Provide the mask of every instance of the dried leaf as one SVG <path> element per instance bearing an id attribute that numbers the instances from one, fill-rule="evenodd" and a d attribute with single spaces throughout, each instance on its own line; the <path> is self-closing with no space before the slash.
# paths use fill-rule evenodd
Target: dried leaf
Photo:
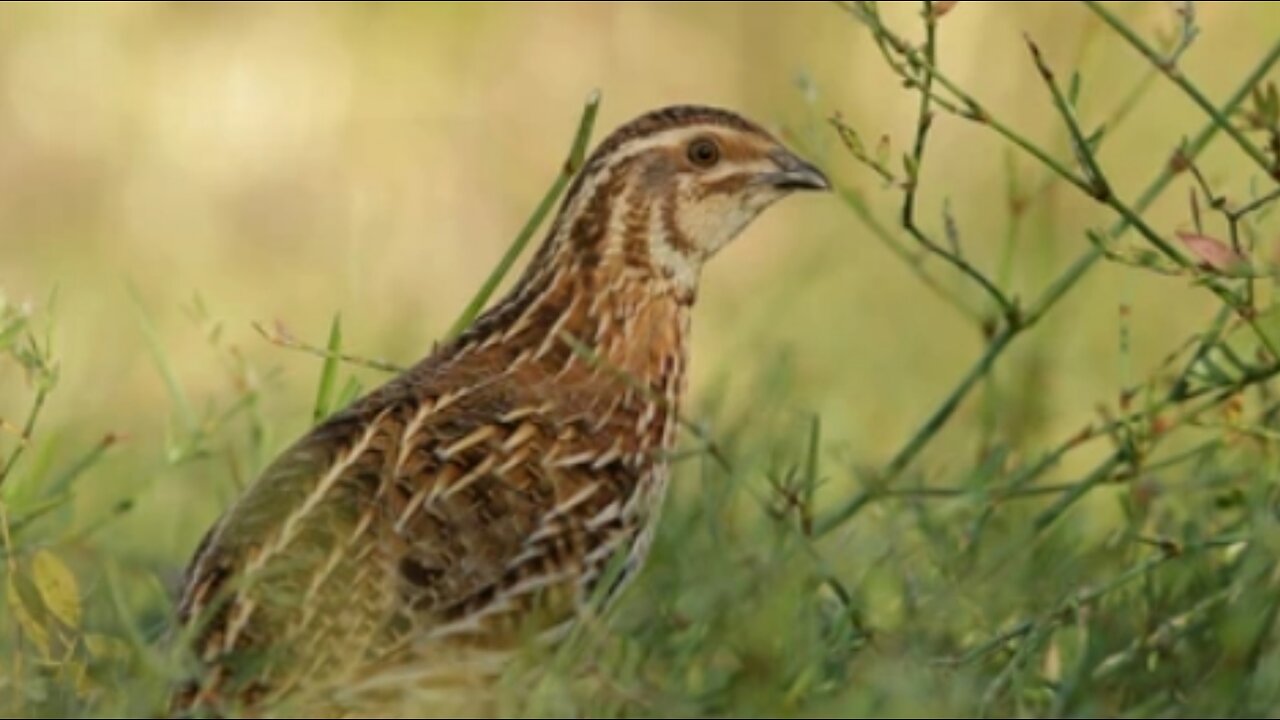
<path id="1" fill-rule="evenodd" d="M 36 619 L 29 609 L 17 587 L 14 579 L 11 575 L 6 585 L 7 604 L 19 628 L 26 637 L 28 641 L 32 643 L 46 660 L 50 658 L 50 642 L 48 632 Z"/>
<path id="2" fill-rule="evenodd" d="M 932 14 L 934 18 L 941 18 L 955 8 L 958 4 L 959 0 L 940 0 L 932 3 Z"/>
<path id="3" fill-rule="evenodd" d="M 1059 643 L 1056 641 L 1051 643 L 1045 652 L 1042 664 L 1042 675 L 1052 682 L 1057 682 L 1061 680 L 1062 676 L 1062 665 L 1061 652 L 1059 648 Z"/>
<path id="4" fill-rule="evenodd" d="M 32 557 L 32 569 L 35 585 L 47 609 L 69 628 L 79 628 L 81 609 L 78 584 L 74 575 L 66 565 L 54 554 L 43 549 Z"/>
<path id="5" fill-rule="evenodd" d="M 1247 265 L 1246 260 L 1232 249 L 1228 244 L 1206 235 L 1192 232 L 1177 232 L 1178 236 L 1183 243 L 1196 257 L 1211 268 L 1221 271 L 1237 270 Z"/>

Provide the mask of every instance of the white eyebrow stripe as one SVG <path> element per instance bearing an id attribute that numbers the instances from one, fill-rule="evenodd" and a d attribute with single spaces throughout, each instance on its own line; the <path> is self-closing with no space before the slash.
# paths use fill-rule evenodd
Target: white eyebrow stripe
<path id="1" fill-rule="evenodd" d="M 655 148 L 679 144 L 704 134 L 721 132 L 734 129 L 708 123 L 675 127 L 659 131 L 651 135 L 634 138 L 625 142 L 606 156 L 608 162 L 601 165 L 600 170 L 606 170 L 621 162 Z"/>

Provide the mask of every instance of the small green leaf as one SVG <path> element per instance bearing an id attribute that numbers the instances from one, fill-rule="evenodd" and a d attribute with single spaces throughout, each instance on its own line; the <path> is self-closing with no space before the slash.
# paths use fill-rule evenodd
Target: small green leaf
<path id="1" fill-rule="evenodd" d="M 36 588 L 46 608 L 66 626 L 73 629 L 79 627 L 81 615 L 80 598 L 78 584 L 74 575 L 61 559 L 47 550 L 40 550 L 32 557 L 32 573 Z"/>
<path id="2" fill-rule="evenodd" d="M 886 165 L 890 157 L 891 147 L 889 136 L 887 134 L 881 136 L 876 148 L 875 162 L 882 167 Z"/>
<path id="3" fill-rule="evenodd" d="M 349 376 L 346 383 L 338 396 L 334 408 L 343 408 L 355 401 L 363 390 L 363 387 L 357 378 L 353 376 Z"/>
<path id="4" fill-rule="evenodd" d="M 73 658 L 68 658 L 61 665 L 60 672 L 64 678 L 69 679 L 77 697 L 82 698 L 87 698 L 93 690 L 93 685 L 89 678 L 87 665 L 81 660 Z"/>
<path id="5" fill-rule="evenodd" d="M 1106 133 L 1106 125 L 1101 125 L 1085 139 L 1086 144 L 1091 150 L 1096 151 Z"/>
<path id="6" fill-rule="evenodd" d="M 1068 88 L 1067 97 L 1069 102 L 1073 107 L 1077 104 L 1081 89 L 1081 77 L 1078 71 L 1073 71 L 1070 80 Z"/>
<path id="7" fill-rule="evenodd" d="M 903 154 L 903 168 L 909 182 L 914 183 L 918 181 L 918 165 L 914 156 L 909 154 Z"/>
<path id="8" fill-rule="evenodd" d="M 852 154 L 859 158 L 866 158 L 865 146 L 859 134 L 851 127 L 839 122 L 836 126 L 841 139 Z"/>
<path id="9" fill-rule="evenodd" d="M 14 345 L 27 325 L 21 317 L 14 319 L 6 319 L 5 324 L 0 329 L 0 350 L 6 350 Z"/>

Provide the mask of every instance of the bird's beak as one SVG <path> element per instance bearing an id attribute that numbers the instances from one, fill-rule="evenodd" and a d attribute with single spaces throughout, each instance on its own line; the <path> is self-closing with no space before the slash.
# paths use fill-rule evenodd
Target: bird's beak
<path id="1" fill-rule="evenodd" d="M 787 151 L 779 151 L 770 156 L 778 167 L 777 171 L 766 173 L 762 180 L 780 189 L 787 190 L 806 190 L 827 191 L 831 190 L 831 183 L 824 173 L 812 164 Z"/>

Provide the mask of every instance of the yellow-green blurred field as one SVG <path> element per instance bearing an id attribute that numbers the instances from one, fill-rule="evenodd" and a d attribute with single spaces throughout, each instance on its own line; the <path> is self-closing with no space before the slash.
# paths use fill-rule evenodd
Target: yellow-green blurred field
<path id="1" fill-rule="evenodd" d="M 48 325 L 58 376 L 29 438 L 21 438 L 36 392 L 17 358 L 0 358 L 0 461 L 26 444 L 0 495 L 6 515 L 40 512 L 4 540 L 8 572 L 19 573 L 45 548 L 75 572 L 83 627 L 17 617 L 11 595 L 0 616 L 0 712 L 11 715 L 144 713 L 156 671 L 143 648 L 160 634 L 177 575 L 204 531 L 266 459 L 310 425 L 321 359 L 267 342 L 254 322 L 321 346 L 340 312 L 344 351 L 409 365 L 441 337 L 501 256 L 561 166 L 587 94 L 603 93 L 596 138 L 642 111 L 680 101 L 726 105 L 785 134 L 914 252 L 914 241 L 896 227 L 902 194 L 852 158 L 827 120 L 836 112 L 897 169 L 915 134 L 918 95 L 892 74 L 867 30 L 834 3 L 166 3 L 0 4 L 0 289 L 10 306 L 27 305 L 38 338 Z M 1219 441 L 1219 454 L 1090 490 L 1048 533 L 1026 528 L 1058 495 L 988 505 L 982 494 L 1078 431 L 1212 321 L 1222 303 L 1186 278 L 1103 261 L 1000 360 L 898 482 L 904 487 L 968 487 L 972 496 L 881 498 L 822 538 L 790 537 L 767 511 L 773 476 L 817 465 L 817 516 L 859 493 L 915 432 L 984 350 L 978 326 L 929 290 L 837 194 L 791 199 L 769 212 L 707 269 L 695 318 L 691 417 L 726 435 L 736 471 L 708 470 L 706 458 L 683 464 L 653 565 L 589 659 L 591 682 L 544 685 L 532 714 L 1121 715 L 1276 714 L 1280 674 L 1271 621 L 1280 598 L 1274 460 L 1266 391 L 1249 390 L 1240 416 L 1214 414 L 1170 442 L 1178 448 Z M 1028 53 L 1023 34 L 1034 39 L 1062 79 L 1080 71 L 1080 120 L 1093 127 L 1133 100 L 1096 155 L 1117 195 L 1131 203 L 1210 118 L 1113 32 L 1079 3 L 960 2 L 938 22 L 938 66 L 1001 121 L 1074 168 L 1069 133 Z M 922 226 L 941 239 L 951 221 L 966 258 L 1027 304 L 1089 246 L 1085 230 L 1110 226 L 1116 214 L 1063 182 L 986 126 L 939 112 L 933 126 L 916 210 Z M 1263 2 L 1195 3 L 1199 33 L 1178 66 L 1215 105 L 1224 102 L 1280 38 L 1280 5 Z M 1216 137 L 1196 164 L 1212 188 L 1242 203 L 1276 187 L 1228 137 Z M 1199 185 L 1184 171 L 1143 216 L 1163 236 L 1194 227 L 1188 196 Z M 1104 3 L 1144 38 L 1174 31 L 1178 2 Z M 1116 447 L 1105 437 L 1068 454 L 1035 483 L 1074 484 Z M 934 258 L 925 269 L 972 308 L 991 310 L 973 284 Z M 920 3 L 880 3 L 885 22 L 918 41 Z M 851 594 L 857 622 L 833 636 L 832 591 L 825 576 Z M 1272 258 L 1280 228 L 1273 212 L 1252 222 L 1256 258 Z M 109 435 L 117 440 L 68 484 L 66 503 L 42 496 Z M 78 637 L 118 637 L 133 659 L 102 661 Z M 45 622 L 65 656 L 42 665 L 29 623 Z M 1226 533 L 1212 557 L 1150 554 Z M 965 654 L 1025 621 L 1035 626 L 968 659 Z M 70 681 L 62 661 L 83 656 L 91 669 L 83 682 Z M 1206 233 L 1223 237 L 1226 226 L 1201 197 Z M 1010 215 L 1009 186 L 1030 198 L 1015 226 Z M 978 516 L 991 512 L 980 553 L 969 546 Z M 1135 520 L 1131 499 L 1142 492 L 1158 498 Z M 383 377 L 374 370 L 346 367 L 366 388 Z M 1133 649 L 1121 667 L 1094 674 L 1104 659 Z M 1255 304 L 1268 307 L 1272 281 L 1261 279 Z M 1215 426 L 1221 421 L 1250 426 L 1236 436 Z"/>

